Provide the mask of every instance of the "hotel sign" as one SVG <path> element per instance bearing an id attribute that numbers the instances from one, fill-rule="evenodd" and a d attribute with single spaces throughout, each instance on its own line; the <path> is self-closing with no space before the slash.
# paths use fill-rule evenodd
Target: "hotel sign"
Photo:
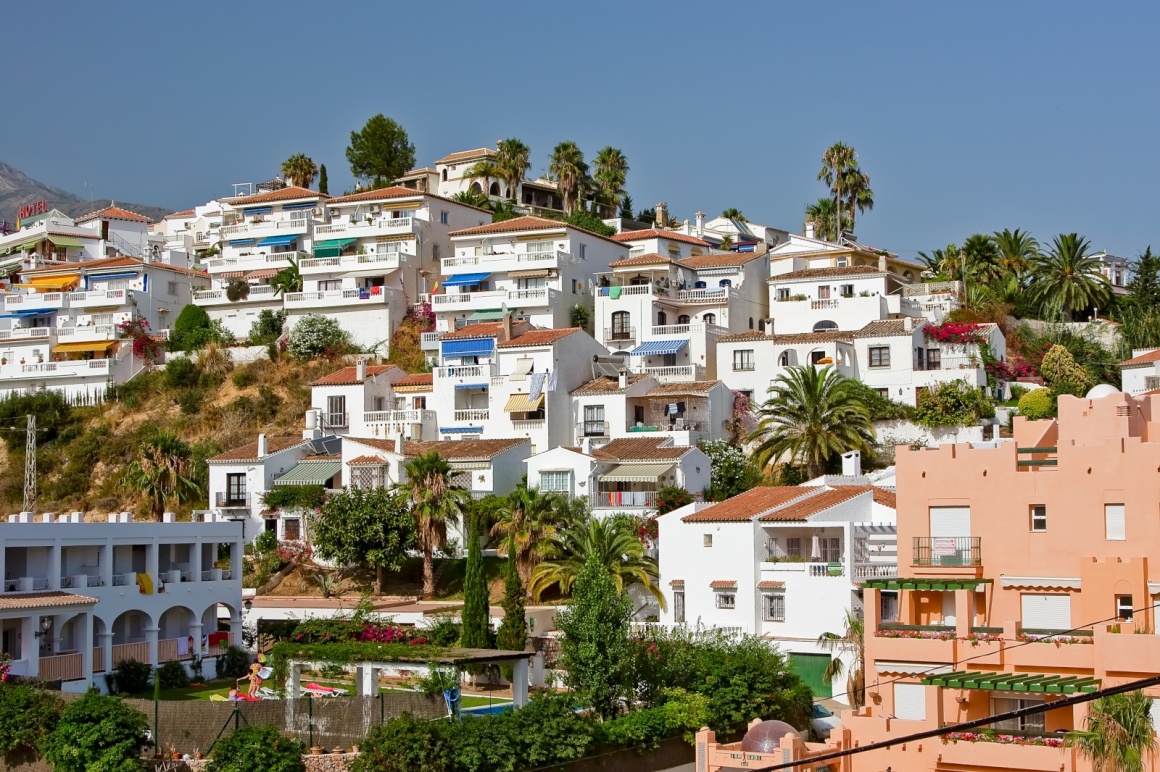
<path id="1" fill-rule="evenodd" d="M 48 213 L 47 201 L 43 199 L 34 203 L 26 205 L 20 207 L 19 212 L 19 218 L 23 219 L 41 214 Z"/>

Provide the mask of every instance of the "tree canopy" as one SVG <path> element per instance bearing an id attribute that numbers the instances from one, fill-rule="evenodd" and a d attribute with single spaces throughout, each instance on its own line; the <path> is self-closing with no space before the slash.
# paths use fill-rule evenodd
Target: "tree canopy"
<path id="1" fill-rule="evenodd" d="M 416 544 L 415 524 L 405 502 L 385 487 L 348 488 L 327 498 L 316 516 L 309 519 L 314 550 L 321 557 L 341 565 L 362 566 L 376 570 L 376 591 L 382 594 L 385 571 L 399 571 L 407 552 Z"/>
<path id="2" fill-rule="evenodd" d="M 367 182 L 370 188 L 385 187 L 414 167 L 415 160 L 414 145 L 410 142 L 406 131 L 395 121 L 380 113 L 370 118 L 360 131 L 352 131 L 346 156 L 354 176 Z"/>

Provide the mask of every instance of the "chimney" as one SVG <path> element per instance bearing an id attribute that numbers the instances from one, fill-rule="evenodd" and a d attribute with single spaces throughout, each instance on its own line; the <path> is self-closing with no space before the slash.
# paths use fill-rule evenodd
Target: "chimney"
<path id="1" fill-rule="evenodd" d="M 705 214 L 702 210 L 695 213 L 696 221 L 696 235 L 702 238 L 704 234 Z"/>
<path id="2" fill-rule="evenodd" d="M 367 362 L 365 358 L 359 358 L 356 363 L 356 378 L 359 383 L 364 382 L 367 376 Z"/>
<path id="3" fill-rule="evenodd" d="M 618 370 L 618 385 L 620 389 L 625 389 L 628 384 L 628 372 L 626 368 L 623 367 Z"/>
<path id="4" fill-rule="evenodd" d="M 815 224 L 813 220 L 808 220 L 805 224 L 805 237 L 812 239 L 816 238 Z"/>
<path id="5" fill-rule="evenodd" d="M 667 203 L 660 202 L 655 205 L 655 223 L 657 228 L 666 228 L 668 221 Z"/>
<path id="6" fill-rule="evenodd" d="M 586 455 L 591 455 L 592 451 L 592 441 L 591 437 L 583 437 L 581 443 L 581 452 Z"/>
<path id="7" fill-rule="evenodd" d="M 914 328 L 914 321 L 913 317 L 907 316 L 904 319 L 904 331 L 908 332 L 912 332 Z"/>
<path id="8" fill-rule="evenodd" d="M 258 435 L 257 446 L 257 456 L 260 460 L 268 455 L 268 446 L 266 434 L 262 433 Z"/>
<path id="9" fill-rule="evenodd" d="M 859 451 L 851 451 L 846 453 L 842 454 L 842 475 L 856 477 L 861 476 L 861 460 Z"/>
<path id="10" fill-rule="evenodd" d="M 512 322 L 511 313 L 505 309 L 502 321 L 502 332 L 500 342 L 505 342 L 511 340 L 512 336 Z"/>
<path id="11" fill-rule="evenodd" d="M 880 255 L 878 259 L 878 270 L 882 272 L 886 272 L 888 267 L 887 264 L 887 259 L 886 255 Z"/>
<path id="12" fill-rule="evenodd" d="M 775 334 L 775 321 L 772 317 L 765 320 L 765 330 L 767 335 L 772 338 Z"/>
<path id="13" fill-rule="evenodd" d="M 405 443 L 403 434 L 401 432 L 396 435 L 394 443 L 394 452 L 400 456 L 404 456 Z"/>

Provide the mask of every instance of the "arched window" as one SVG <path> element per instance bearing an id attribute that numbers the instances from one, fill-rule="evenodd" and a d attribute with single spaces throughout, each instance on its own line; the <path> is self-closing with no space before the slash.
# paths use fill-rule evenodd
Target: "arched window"
<path id="1" fill-rule="evenodd" d="M 490 187 L 489 192 L 490 195 L 498 197 L 502 195 L 500 184 L 497 182 L 493 182 Z"/>
<path id="2" fill-rule="evenodd" d="M 753 317 L 749 317 L 748 324 L 748 326 L 750 330 L 754 329 L 754 321 Z"/>
<path id="3" fill-rule="evenodd" d="M 470 188 L 470 190 L 472 193 L 477 195 L 482 194 L 482 189 L 481 185 L 477 182 L 473 182 Z"/>
<path id="4" fill-rule="evenodd" d="M 719 282 L 719 287 L 731 287 L 732 283 L 730 279 L 721 279 Z"/>
<path id="5" fill-rule="evenodd" d="M 813 327 L 813 332 L 818 332 L 838 330 L 838 326 L 835 322 L 828 320 L 823 320 L 816 323 Z"/>
<path id="6" fill-rule="evenodd" d="M 912 271 L 908 270 L 903 272 L 903 277 L 908 280 L 908 281 L 913 280 L 913 276 Z"/>
<path id="7" fill-rule="evenodd" d="M 679 325 L 688 325 L 690 322 L 690 318 L 687 314 L 683 314 L 678 316 L 677 323 Z"/>
<path id="8" fill-rule="evenodd" d="M 702 315 L 702 319 L 703 323 L 708 324 L 716 324 L 716 315 L 711 313 L 707 313 Z"/>
<path id="9" fill-rule="evenodd" d="M 697 281 L 693 284 L 695 289 L 702 289 L 707 287 L 706 281 Z"/>
<path id="10" fill-rule="evenodd" d="M 446 182 L 448 179 L 448 171 L 445 167 L 442 171 L 442 181 Z"/>
<path id="11" fill-rule="evenodd" d="M 764 332 L 766 328 L 764 319 L 759 319 L 758 322 L 758 330 L 762 332 Z"/>
<path id="12" fill-rule="evenodd" d="M 667 314 L 663 311 L 658 311 L 657 316 L 657 326 L 663 326 L 667 325 Z"/>
<path id="13" fill-rule="evenodd" d="M 787 367 L 791 365 L 793 360 L 792 353 L 791 351 L 784 351 L 779 358 L 779 366 L 783 367 Z"/>
<path id="14" fill-rule="evenodd" d="M 612 323 L 611 340 L 632 340 L 632 333 L 630 323 L 630 314 L 626 311 L 617 311 L 612 314 Z"/>
<path id="15" fill-rule="evenodd" d="M 810 353 L 810 362 L 815 365 L 819 363 L 823 359 L 827 356 L 824 350 L 815 350 Z"/>

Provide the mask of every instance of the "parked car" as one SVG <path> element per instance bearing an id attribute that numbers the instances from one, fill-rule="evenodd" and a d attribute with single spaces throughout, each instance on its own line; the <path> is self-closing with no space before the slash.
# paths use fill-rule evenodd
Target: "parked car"
<path id="1" fill-rule="evenodd" d="M 840 719 L 836 716 L 827 708 L 823 705 L 819 703 L 814 703 L 811 718 L 811 728 L 819 741 L 827 739 L 831 731 L 840 725 Z"/>

